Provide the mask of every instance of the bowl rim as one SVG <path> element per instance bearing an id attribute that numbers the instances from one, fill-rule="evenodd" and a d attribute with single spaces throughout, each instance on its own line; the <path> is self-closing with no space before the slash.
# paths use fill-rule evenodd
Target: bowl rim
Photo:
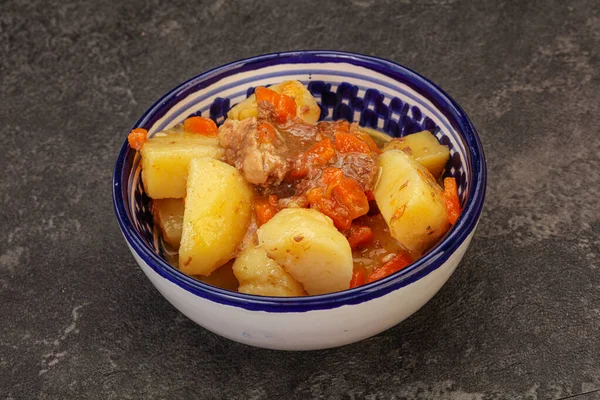
<path id="1" fill-rule="evenodd" d="M 240 67 L 267 62 L 281 64 L 315 61 L 319 59 L 327 59 L 334 62 L 346 62 L 379 72 L 404 83 L 428 98 L 449 120 L 466 143 L 467 155 L 472 168 L 470 183 L 471 189 L 459 219 L 442 240 L 427 253 L 406 268 L 378 281 L 355 288 L 333 293 L 301 297 L 277 297 L 250 295 L 219 288 L 202 282 L 184 274 L 161 258 L 141 239 L 130 218 L 123 199 L 121 182 L 126 182 L 127 177 L 123 176 L 125 162 L 132 150 L 125 139 L 117 158 L 113 174 L 113 205 L 118 223 L 125 239 L 132 251 L 157 274 L 190 293 L 213 302 L 254 311 L 281 312 L 302 312 L 331 309 L 347 305 L 359 304 L 385 295 L 417 281 L 441 267 L 474 230 L 481 214 L 485 196 L 487 177 L 486 161 L 483 147 L 472 123 L 460 106 L 444 90 L 428 79 L 414 71 L 398 63 L 381 58 L 357 53 L 326 50 L 304 50 L 272 53 L 242 59 L 221 65 L 201 73 L 177 85 L 152 104 L 136 122 L 132 128 L 138 127 L 142 122 L 162 109 L 169 99 L 196 82 L 220 72 L 234 71 Z"/>

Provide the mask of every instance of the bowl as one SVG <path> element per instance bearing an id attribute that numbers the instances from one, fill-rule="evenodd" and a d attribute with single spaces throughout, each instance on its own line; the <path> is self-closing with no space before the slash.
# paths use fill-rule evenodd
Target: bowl
<path id="1" fill-rule="evenodd" d="M 456 178 L 463 211 L 458 221 L 436 246 L 410 266 L 379 281 L 352 289 L 323 295 L 291 298 L 264 297 L 237 293 L 209 285 L 185 275 L 165 261 L 165 251 L 155 230 L 147 199 L 140 178 L 140 157 L 125 141 L 117 158 L 113 180 L 113 201 L 117 219 L 130 251 L 146 276 L 164 297 L 183 314 L 201 326 L 228 339 L 258 347 L 288 350 L 307 350 L 329 348 L 352 343 L 375 335 L 397 324 L 415 312 L 434 296 L 455 270 L 468 247 L 481 214 L 486 189 L 486 165 L 483 148 L 472 124 L 460 106 L 439 87 L 414 71 L 393 62 L 365 55 L 331 51 L 297 51 L 263 55 L 230 63 L 210 70 L 182 83 L 164 95 L 144 113 L 134 126 L 147 129 L 150 135 L 181 122 L 191 114 L 209 116 L 219 124 L 223 122 L 229 109 L 250 94 L 253 88 L 292 79 L 304 82 L 321 106 L 321 119 L 347 119 L 396 137 L 427 129 L 452 150 L 445 174 Z"/>

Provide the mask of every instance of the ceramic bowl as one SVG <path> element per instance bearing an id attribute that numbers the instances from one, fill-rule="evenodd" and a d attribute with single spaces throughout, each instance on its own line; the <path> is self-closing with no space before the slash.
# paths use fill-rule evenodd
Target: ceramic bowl
<path id="1" fill-rule="evenodd" d="M 113 182 L 114 207 L 120 228 L 135 259 L 144 273 L 163 296 L 182 313 L 206 329 L 234 341 L 265 348 L 292 350 L 322 349 L 348 344 L 378 334 L 407 318 L 434 296 L 455 270 L 470 243 L 482 210 L 486 184 L 486 166 L 482 146 L 473 126 L 459 105 L 436 85 L 413 71 L 396 63 L 364 55 L 326 51 L 302 51 L 263 55 L 227 64 L 203 73 L 181 84 L 163 96 L 145 112 L 134 126 L 146 128 L 150 135 L 181 122 L 190 115 L 209 116 L 219 124 L 223 122 L 229 109 L 250 94 L 254 87 L 295 79 L 306 84 L 321 106 L 321 119 L 358 121 L 360 125 L 375 128 L 397 138 L 427 128 L 452 150 L 445 175 L 455 177 L 464 210 L 458 221 L 436 246 L 412 265 L 379 281 L 353 289 L 324 295 L 292 298 L 261 297 L 224 290 L 201 282 L 185 275 L 165 261 L 165 254 L 154 228 L 147 198 L 140 179 L 140 157 L 124 142 L 117 159 Z"/>

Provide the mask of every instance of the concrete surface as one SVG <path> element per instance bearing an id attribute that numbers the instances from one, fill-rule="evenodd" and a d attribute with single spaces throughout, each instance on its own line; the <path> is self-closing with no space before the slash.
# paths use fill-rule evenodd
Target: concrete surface
<path id="1" fill-rule="evenodd" d="M 205 3 L 107 0 L 95 2 L 3 0 L 0 5 L 0 399 L 312 399 L 600 399 L 600 82 L 600 3 L 595 1 L 463 1 L 459 0 L 345 1 L 214 1 Z M 489 183 L 486 207 L 479 229 L 461 266 L 440 293 L 413 317 L 377 337 L 344 348 L 306 353 L 287 353 L 250 348 L 218 337 L 191 323 L 165 301 L 138 269 L 119 232 L 111 205 L 111 176 L 116 154 L 132 124 L 155 99 L 182 80 L 225 62 L 262 53 L 296 49 L 340 49 L 385 57 L 415 69 L 442 86 L 463 106 L 480 132 L 489 160 Z"/>

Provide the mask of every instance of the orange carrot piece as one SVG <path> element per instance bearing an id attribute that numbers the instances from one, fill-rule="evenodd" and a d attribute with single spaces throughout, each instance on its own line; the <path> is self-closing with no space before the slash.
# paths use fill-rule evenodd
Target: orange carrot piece
<path id="1" fill-rule="evenodd" d="M 274 103 L 276 114 L 276 119 L 278 123 L 283 123 L 290 119 L 295 118 L 296 114 L 297 107 L 294 99 L 289 96 L 280 94 L 276 98 Z"/>
<path id="2" fill-rule="evenodd" d="M 321 212 L 331 218 L 334 224 L 338 230 L 343 231 L 349 229 L 351 225 L 352 219 L 348 217 L 348 210 L 329 194 L 325 192 L 324 188 L 318 187 L 308 191 L 306 195 L 311 208 L 313 208 Z"/>
<path id="3" fill-rule="evenodd" d="M 461 212 L 461 208 L 459 199 L 458 194 L 457 186 L 455 178 L 449 177 L 444 178 L 444 189 L 443 196 L 448 214 L 448 220 L 453 226 L 459 218 Z"/>
<path id="4" fill-rule="evenodd" d="M 342 171 L 340 168 L 332 167 L 328 167 L 323 170 L 321 177 L 322 181 L 330 187 L 336 186 L 340 183 L 344 176 Z"/>
<path id="5" fill-rule="evenodd" d="M 355 152 L 365 153 L 370 154 L 371 150 L 367 144 L 363 141 L 352 134 L 340 132 L 335 132 L 335 144 L 336 150 L 342 153 Z"/>
<path id="6" fill-rule="evenodd" d="M 369 209 L 369 202 L 359 183 L 355 179 L 344 177 L 333 189 L 333 194 L 336 200 L 348 210 L 348 217 L 352 220 L 368 213 Z"/>
<path id="7" fill-rule="evenodd" d="M 369 202 L 360 185 L 356 179 L 345 177 L 341 169 L 333 167 L 328 167 L 322 172 L 321 183 L 326 186 L 312 189 L 307 193 L 307 198 L 312 208 L 315 208 L 331 218 L 338 229 L 342 231 L 350 229 L 352 220 L 366 214 L 369 209 Z"/>
<path id="8" fill-rule="evenodd" d="M 350 282 L 350 288 L 354 288 L 365 284 L 366 280 L 365 273 L 363 269 L 359 269 L 361 270 L 355 271 L 353 273 L 352 278 Z"/>
<path id="9" fill-rule="evenodd" d="M 255 200 L 254 208 L 256 213 L 259 225 L 262 225 L 270 220 L 279 210 L 277 206 L 277 196 L 272 195 L 267 198 L 260 198 Z"/>
<path id="10" fill-rule="evenodd" d="M 326 165 L 335 155 L 335 150 L 330 139 L 325 139 L 316 143 L 296 160 L 295 164 L 286 177 L 287 182 L 304 178 L 309 173 L 309 166 L 314 165 Z"/>
<path id="11" fill-rule="evenodd" d="M 295 165 L 289 172 L 286 177 L 286 181 L 292 181 L 301 179 L 305 177 L 308 173 L 308 167 L 305 165 L 300 163 L 300 164 Z"/>
<path id="12" fill-rule="evenodd" d="M 270 204 L 276 207 L 278 206 L 278 196 L 274 195 L 269 195 L 268 198 L 269 205 Z"/>
<path id="13" fill-rule="evenodd" d="M 362 226 L 352 225 L 347 235 L 348 241 L 352 249 L 362 247 L 368 244 L 372 241 L 374 236 L 373 232 L 371 228 L 367 226 Z"/>
<path id="14" fill-rule="evenodd" d="M 274 103 L 275 98 L 277 94 L 276 92 L 272 90 L 265 87 L 256 87 L 254 92 L 256 97 L 257 102 L 258 101 L 267 101 L 271 103 Z"/>
<path id="15" fill-rule="evenodd" d="M 146 129 L 140 128 L 134 128 L 128 135 L 128 142 L 130 147 L 138 151 L 142 148 L 144 144 L 147 140 L 147 135 L 148 133 Z"/>
<path id="16" fill-rule="evenodd" d="M 200 134 L 205 136 L 214 137 L 218 136 L 218 131 L 217 127 L 215 123 L 212 119 L 198 116 L 188 117 L 184 122 L 184 130 L 188 132 Z"/>
<path id="17" fill-rule="evenodd" d="M 273 104 L 275 112 L 275 118 L 277 122 L 282 123 L 286 122 L 287 120 L 295 117 L 297 108 L 295 100 L 291 97 L 286 95 L 280 94 L 268 88 L 262 87 L 257 87 L 255 90 L 256 101 L 266 101 Z"/>
<path id="18" fill-rule="evenodd" d="M 335 151 L 332 143 L 330 139 L 325 139 L 318 142 L 311 147 L 306 153 L 305 158 L 310 160 L 314 164 L 318 164 L 323 165 L 330 161 L 333 156 L 335 155 Z"/>
<path id="19" fill-rule="evenodd" d="M 309 203 L 317 203 L 323 196 L 323 189 L 319 187 L 315 188 L 313 188 L 307 191 L 306 194 L 307 199 Z"/>
<path id="20" fill-rule="evenodd" d="M 374 282 L 390 275 L 396 272 L 401 270 L 406 267 L 412 263 L 412 259 L 405 253 L 400 254 L 396 255 L 390 260 L 379 267 L 375 269 L 375 271 L 370 274 L 367 280 L 369 284 L 370 283 Z"/>

